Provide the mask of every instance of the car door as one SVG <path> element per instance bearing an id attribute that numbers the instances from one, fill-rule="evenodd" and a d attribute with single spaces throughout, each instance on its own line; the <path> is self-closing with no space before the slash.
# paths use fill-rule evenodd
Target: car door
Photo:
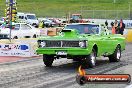
<path id="1" fill-rule="evenodd" d="M 15 24 L 14 28 L 12 29 L 11 34 L 12 38 L 17 38 L 15 37 L 19 38 L 21 37 L 21 35 L 20 24 Z"/>
<path id="2" fill-rule="evenodd" d="M 107 54 L 105 55 L 110 54 L 112 53 L 114 49 L 116 44 L 115 45 L 116 41 L 109 33 L 109 30 L 108 29 L 104 29 L 104 31 L 101 37 L 103 43 L 102 43 L 104 47 L 105 51 L 104 49 L 104 54 Z"/>
<path id="3" fill-rule="evenodd" d="M 31 37 L 32 36 L 31 33 L 31 27 L 30 27 L 26 24 L 21 24 L 21 34 L 23 38 L 27 37 Z"/>
<path id="4" fill-rule="evenodd" d="M 117 45 L 117 41 L 113 36 L 115 35 L 108 34 L 110 35 L 106 35 L 106 36 L 108 47 L 107 51 L 108 50 L 107 52 L 111 54 L 115 51 Z"/>
<path id="5" fill-rule="evenodd" d="M 34 33 L 35 35 L 35 30 L 33 30 L 34 27 L 28 24 L 26 24 L 26 28 L 27 28 L 29 33 L 27 34 L 31 37 L 33 37 Z"/>

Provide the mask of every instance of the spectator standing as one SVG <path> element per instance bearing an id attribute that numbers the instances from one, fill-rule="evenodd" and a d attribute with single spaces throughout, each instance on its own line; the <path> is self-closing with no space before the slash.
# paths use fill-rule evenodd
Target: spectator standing
<path id="1" fill-rule="evenodd" d="M 39 28 L 44 28 L 44 25 L 43 21 L 40 21 L 39 26 Z"/>
<path id="2" fill-rule="evenodd" d="M 115 34 L 116 32 L 113 21 L 111 24 L 112 30 L 112 34 Z"/>
<path id="3" fill-rule="evenodd" d="M 114 25 L 115 29 L 115 33 L 118 34 L 118 22 L 119 21 L 115 20 Z"/>
<path id="4" fill-rule="evenodd" d="M 123 35 L 124 30 L 125 26 L 125 24 L 124 24 L 122 19 L 121 18 L 119 25 L 118 23 L 119 30 L 119 34 Z"/>

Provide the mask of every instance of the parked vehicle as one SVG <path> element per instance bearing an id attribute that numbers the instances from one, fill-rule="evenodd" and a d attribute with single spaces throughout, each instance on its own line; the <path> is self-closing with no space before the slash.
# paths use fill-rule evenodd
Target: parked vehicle
<path id="1" fill-rule="evenodd" d="M 51 19 L 48 19 L 55 23 L 56 26 L 61 26 L 61 20 L 57 19 L 53 19 L 55 18 Z"/>
<path id="2" fill-rule="evenodd" d="M 11 31 L 11 37 L 12 39 L 25 38 L 35 38 L 39 36 L 40 34 L 40 30 L 39 30 L 32 26 L 28 24 L 24 23 L 14 23 L 14 24 Z M 2 29 L 1 28 L 1 33 L 4 34 L 10 35 L 8 34 L 10 34 L 10 30 L 8 26 L 6 28 Z"/>
<path id="3" fill-rule="evenodd" d="M 72 14 L 70 19 L 70 23 L 83 23 L 82 16 L 81 14 Z"/>
<path id="4" fill-rule="evenodd" d="M 121 35 L 114 35 L 110 34 L 108 30 L 104 25 L 93 23 L 72 23 L 74 24 L 69 24 L 65 26 L 65 27 L 58 36 L 49 37 L 41 37 L 38 41 L 38 46 L 39 46 L 36 52 L 39 54 L 43 54 L 43 61 L 46 66 L 51 66 L 54 60 L 54 59 L 62 57 L 67 57 L 65 58 L 71 59 L 71 57 L 74 61 L 78 61 L 81 62 L 84 67 L 92 67 L 96 66 L 96 57 L 102 56 L 109 57 L 109 61 L 112 62 L 116 62 L 120 61 L 121 56 L 121 52 L 125 49 L 125 38 Z"/>
<path id="5" fill-rule="evenodd" d="M 46 19 L 41 20 L 43 21 L 44 26 L 49 27 L 53 27 L 57 24 L 52 21 L 53 20 Z"/>
<path id="6" fill-rule="evenodd" d="M 35 27 L 38 27 L 39 22 L 38 19 L 37 19 L 35 14 L 27 13 L 21 13 L 19 12 L 18 11 L 17 16 L 19 22 L 24 22 L 29 24 Z"/>

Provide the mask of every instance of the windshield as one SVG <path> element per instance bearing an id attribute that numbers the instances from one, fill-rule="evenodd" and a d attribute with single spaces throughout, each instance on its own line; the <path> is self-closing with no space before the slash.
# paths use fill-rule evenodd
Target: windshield
<path id="1" fill-rule="evenodd" d="M 81 18 L 81 17 L 77 15 L 78 16 L 74 15 L 73 14 L 72 19 L 77 20 Z"/>
<path id="2" fill-rule="evenodd" d="M 36 16 L 34 15 L 27 15 L 27 18 L 30 19 L 36 19 Z"/>
<path id="3" fill-rule="evenodd" d="M 44 20 L 44 22 L 50 22 L 51 23 L 53 21 L 49 20 Z"/>
<path id="4" fill-rule="evenodd" d="M 81 24 L 73 25 L 75 24 L 71 25 L 67 25 L 64 29 L 74 29 L 78 30 L 80 34 L 99 34 L 99 25 L 87 24 Z"/>

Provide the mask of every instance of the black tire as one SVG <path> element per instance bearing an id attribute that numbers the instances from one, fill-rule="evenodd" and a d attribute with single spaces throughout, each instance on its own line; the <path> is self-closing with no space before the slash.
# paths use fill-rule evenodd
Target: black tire
<path id="1" fill-rule="evenodd" d="M 33 34 L 33 38 L 36 38 L 38 36 L 34 35 Z"/>
<path id="2" fill-rule="evenodd" d="M 18 37 L 16 36 L 12 39 L 18 39 Z"/>
<path id="3" fill-rule="evenodd" d="M 43 55 L 43 60 L 44 64 L 48 67 L 51 67 L 54 60 L 54 57 L 49 55 Z"/>
<path id="4" fill-rule="evenodd" d="M 79 58 L 73 58 L 73 61 L 78 61 L 78 62 L 83 60 Z"/>
<path id="5" fill-rule="evenodd" d="M 112 62 L 119 62 L 121 57 L 121 47 L 122 46 L 118 45 L 115 50 L 113 54 L 109 56 L 109 61 Z"/>
<path id="6" fill-rule="evenodd" d="M 82 60 L 83 62 L 82 66 L 83 64 L 83 68 L 88 68 L 88 67 L 92 68 L 96 66 L 96 53 L 95 49 L 92 49 L 92 51 L 90 55 L 86 56 L 84 60 Z"/>

